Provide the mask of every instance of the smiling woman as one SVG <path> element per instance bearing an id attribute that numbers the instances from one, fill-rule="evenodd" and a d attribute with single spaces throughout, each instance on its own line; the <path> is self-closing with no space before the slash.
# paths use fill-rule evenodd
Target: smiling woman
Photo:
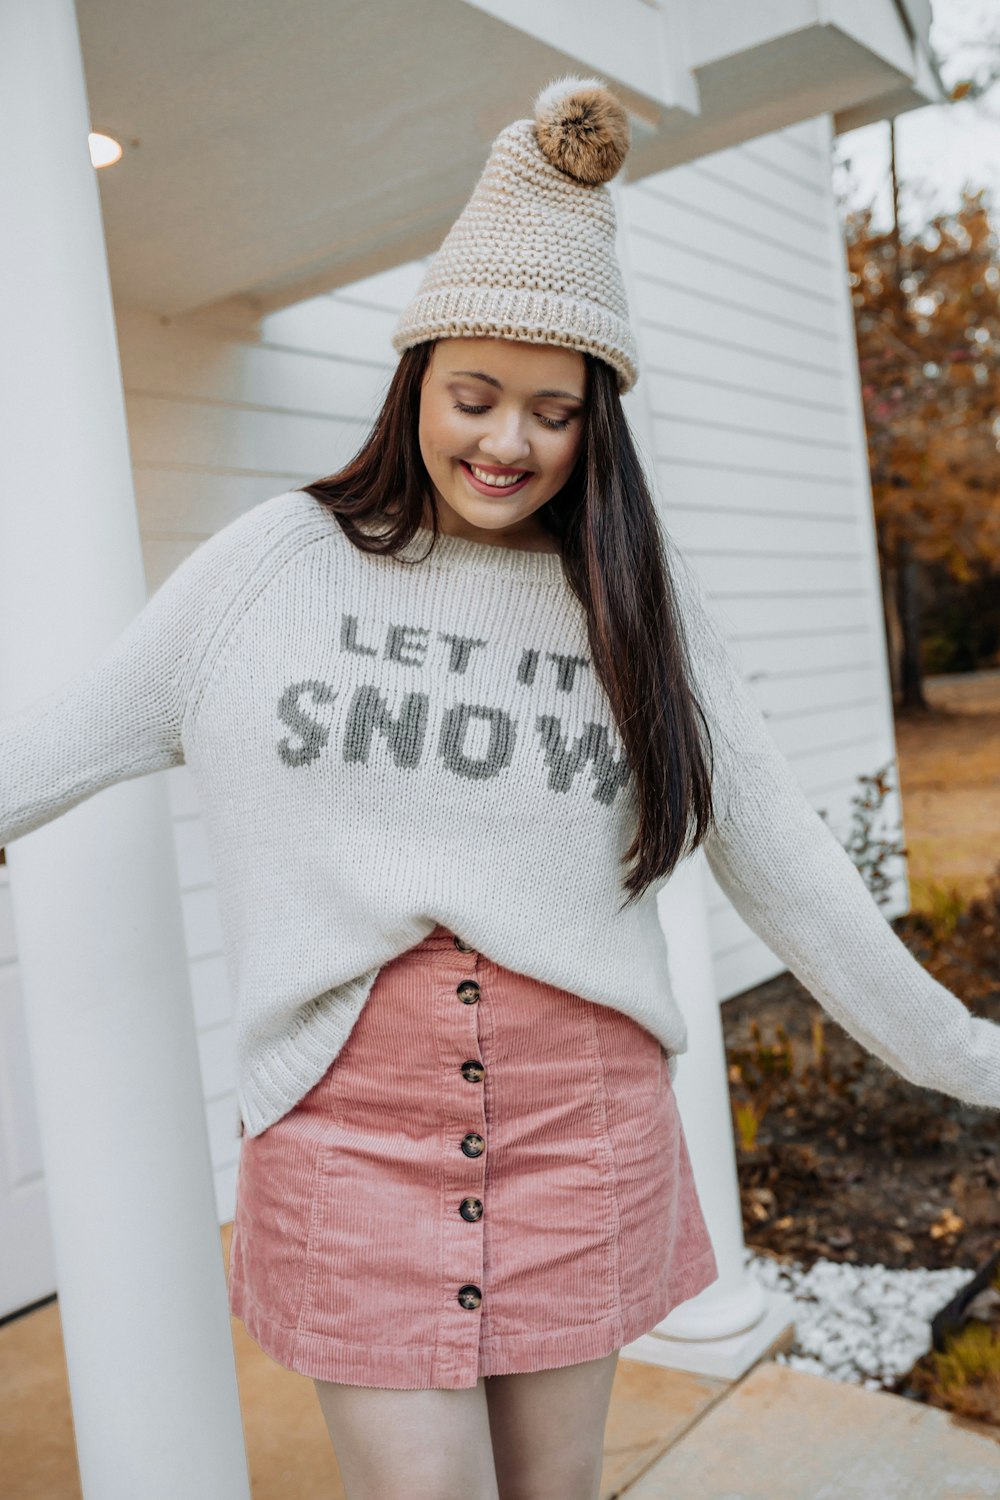
<path id="1" fill-rule="evenodd" d="M 655 886 L 712 827 L 712 746 L 689 658 L 683 605 L 666 566 L 665 540 L 620 398 L 636 380 L 636 355 L 615 248 L 614 203 L 606 187 L 628 150 L 628 116 L 598 80 L 559 80 L 537 98 L 535 116 L 503 131 L 469 204 L 446 238 L 392 336 L 400 358 L 367 441 L 345 468 L 301 488 L 331 524 L 337 572 L 322 588 L 342 612 L 338 650 L 324 617 L 314 652 L 270 688 L 284 730 L 277 743 L 287 799 L 314 827 L 328 785 L 343 799 L 333 839 L 351 849 L 355 890 L 336 893 L 350 931 L 364 928 L 363 889 L 378 903 L 411 902 L 406 952 L 381 968 L 337 1061 L 288 1114 L 243 1142 L 231 1306 L 274 1358 L 312 1377 L 352 1497 L 458 1493 L 472 1500 L 527 1493 L 591 1500 L 599 1488 L 602 1436 L 617 1350 L 719 1275 L 671 1086 L 681 1031 L 657 1032 L 636 1010 L 670 988 L 665 969 L 641 955 L 661 948 Z M 623 990 L 598 989 L 594 979 L 610 953 Z M 474 1450 L 475 1478 L 447 1441 L 458 1429 Z M 387 1057 L 395 1059 L 390 1094 L 379 1087 Z M 579 962 L 574 974 L 551 964 L 555 953 Z M 511 944 L 502 952 L 495 939 L 509 919 Z"/>
<path id="2" fill-rule="evenodd" d="M 586 368 L 583 355 L 575 350 L 481 338 L 439 341 L 433 348 L 421 391 L 419 441 L 442 531 L 472 540 L 556 551 L 554 541 L 536 519 L 536 513 L 566 485 L 577 459 L 583 437 L 582 416 L 586 394 Z M 424 524 L 433 524 L 429 506 Z"/>

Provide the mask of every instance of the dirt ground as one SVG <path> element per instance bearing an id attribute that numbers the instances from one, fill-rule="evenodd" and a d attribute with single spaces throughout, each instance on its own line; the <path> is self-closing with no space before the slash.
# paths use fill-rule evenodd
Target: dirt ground
<path id="1" fill-rule="evenodd" d="M 725 1003 L 722 1013 L 730 1069 L 753 1047 L 751 1024 L 756 1023 L 765 1046 L 774 1042 L 778 1025 L 785 1028 L 799 1074 L 780 1082 L 759 1127 L 754 1149 L 737 1148 L 745 1237 L 751 1248 L 810 1266 L 819 1258 L 895 1268 L 979 1267 L 1000 1244 L 1000 1113 L 967 1106 L 947 1095 L 913 1086 L 863 1049 L 833 1022 L 794 978 L 787 973 Z M 825 1043 L 834 1081 L 828 1084 L 803 1070 L 811 1054 L 811 1026 L 814 1016 L 824 1019 Z M 992 1001 L 978 1003 L 976 1011 L 1000 1023 L 1000 982 Z M 734 1079 L 730 1091 L 736 1106 L 754 1094 Z"/>
<path id="2" fill-rule="evenodd" d="M 991 866 L 1000 859 L 1000 670 L 929 678 L 924 686 L 930 712 L 896 715 L 896 735 L 904 834 L 907 845 L 912 907 L 925 906 L 930 885 L 955 886 L 965 897 L 983 893 Z"/>
<path id="3" fill-rule="evenodd" d="M 729 1000 L 722 1006 L 747 1243 L 759 1251 L 811 1265 L 818 1257 L 896 1267 L 978 1267 L 1000 1244 L 1000 1112 L 978 1109 L 908 1083 L 843 1032 L 794 978 L 787 973 Z M 930 713 L 897 717 L 897 743 L 913 912 L 892 925 L 922 963 L 944 963 L 937 975 L 976 1012 L 1000 1023 L 1000 881 L 990 882 L 1000 856 L 1000 671 L 929 681 Z M 774 1080 L 753 1148 L 744 1150 L 736 1125 L 737 1111 L 764 1104 L 766 1062 L 761 1066 L 760 1047 L 780 1046 L 778 1028 L 784 1026 L 793 1063 L 792 1075 Z M 942 947 L 923 925 L 917 911 L 934 886 L 954 886 L 976 901 Z M 814 1062 L 812 1026 L 822 1020 L 827 1056 L 823 1072 Z"/>

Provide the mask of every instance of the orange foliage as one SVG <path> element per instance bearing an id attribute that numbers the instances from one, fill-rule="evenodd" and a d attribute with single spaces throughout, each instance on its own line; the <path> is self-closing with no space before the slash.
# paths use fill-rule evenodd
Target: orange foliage
<path id="1" fill-rule="evenodd" d="M 879 547 L 883 558 L 895 557 L 900 542 L 909 542 L 915 558 L 943 563 L 960 582 L 1000 571 L 1000 246 L 981 192 L 964 194 L 959 211 L 934 217 L 918 235 L 897 243 L 891 231 L 873 232 L 870 208 L 848 215 L 845 227 Z"/>

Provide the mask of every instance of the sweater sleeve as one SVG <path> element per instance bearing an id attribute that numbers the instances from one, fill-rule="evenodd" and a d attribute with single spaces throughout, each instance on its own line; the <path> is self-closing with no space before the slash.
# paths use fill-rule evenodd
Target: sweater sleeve
<path id="1" fill-rule="evenodd" d="M 34 830 L 113 783 L 184 763 L 183 733 L 208 652 L 214 649 L 236 610 L 257 545 L 263 506 L 255 512 L 247 512 L 198 545 L 161 585 L 120 634 L 88 666 L 59 687 L 0 720 L 0 847 Z"/>
<path id="2" fill-rule="evenodd" d="M 671 572 L 698 696 L 708 720 L 715 753 L 713 790 L 718 822 L 703 844 L 709 869 L 739 914 L 848 1033 L 907 1080 L 981 1107 L 1000 1108 L 1000 1026 L 970 1012 L 964 1003 L 930 975 L 893 931 L 846 850 L 808 800 L 787 760 L 780 752 L 711 615 L 695 575 L 681 553 L 670 550 Z"/>

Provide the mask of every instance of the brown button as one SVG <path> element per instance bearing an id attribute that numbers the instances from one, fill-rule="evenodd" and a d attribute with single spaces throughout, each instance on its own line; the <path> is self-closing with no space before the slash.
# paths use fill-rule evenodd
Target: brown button
<path id="1" fill-rule="evenodd" d="M 474 1310 L 480 1306 L 482 1299 L 481 1289 L 473 1284 L 465 1284 L 459 1290 L 457 1296 L 460 1305 L 465 1308 Z"/>
<path id="2" fill-rule="evenodd" d="M 464 1078 L 468 1081 L 475 1083 L 482 1082 L 485 1072 L 484 1065 L 476 1059 L 469 1059 L 461 1064 L 461 1071 Z"/>
<path id="3" fill-rule="evenodd" d="M 475 1197 L 466 1197 L 460 1204 L 459 1211 L 464 1220 L 471 1222 L 476 1222 L 483 1216 L 483 1202 Z"/>
<path id="4" fill-rule="evenodd" d="M 470 1157 L 478 1157 L 484 1152 L 486 1143 L 482 1136 L 471 1131 L 462 1138 L 461 1147 L 463 1153 Z"/>
<path id="5" fill-rule="evenodd" d="M 459 936 L 455 935 L 453 941 L 455 948 L 462 952 L 470 952 L 474 951 L 471 945 L 465 942 Z"/>
<path id="6" fill-rule="evenodd" d="M 480 986 L 473 980 L 463 980 L 456 988 L 456 992 L 464 1004 L 473 1004 L 478 1002 L 480 998 Z"/>

